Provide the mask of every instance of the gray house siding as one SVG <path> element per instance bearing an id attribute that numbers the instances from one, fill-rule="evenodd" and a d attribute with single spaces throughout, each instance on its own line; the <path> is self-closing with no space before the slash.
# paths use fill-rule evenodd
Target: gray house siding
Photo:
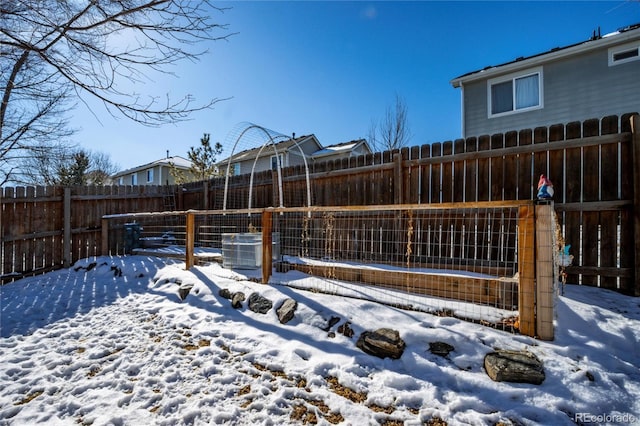
<path id="1" fill-rule="evenodd" d="M 170 167 L 164 166 L 156 166 L 146 169 L 137 171 L 132 173 L 121 175 L 114 179 L 116 184 L 131 185 L 166 185 L 164 184 L 172 185 L 176 183 L 171 171 Z M 149 170 L 152 170 L 152 180 L 148 180 Z M 133 175 L 136 175 L 136 180 L 134 183 Z"/>
<path id="2" fill-rule="evenodd" d="M 271 168 L 270 163 L 270 157 L 262 157 L 257 160 L 255 167 L 256 172 L 264 170 L 267 170 Z M 250 173 L 254 166 L 255 159 L 251 159 L 249 160 L 240 162 L 240 174 L 245 174 Z"/>
<path id="3" fill-rule="evenodd" d="M 308 139 L 297 146 L 293 145 L 285 149 L 279 149 L 278 154 L 283 156 L 283 167 L 302 165 L 304 165 L 304 161 L 300 152 L 301 148 L 307 158 L 318 149 L 318 145 L 311 139 Z M 268 145 L 264 149 L 257 161 L 255 167 L 255 172 L 271 170 L 271 157 L 275 155 L 275 152 L 272 145 Z M 254 166 L 255 157 L 240 162 L 240 174 L 245 174 L 250 173 Z"/>
<path id="4" fill-rule="evenodd" d="M 640 110 L 640 61 L 634 61 L 613 66 L 608 65 L 608 48 L 603 50 L 584 54 L 548 63 L 543 65 L 543 108 L 494 118 L 488 118 L 488 97 L 487 79 L 465 84 L 463 89 L 464 115 L 464 137 L 500 133 L 510 130 L 518 130 L 574 121 L 582 121 L 589 118 L 598 118 L 609 115 L 619 115 Z"/>
<path id="5" fill-rule="evenodd" d="M 175 184 L 175 179 L 171 172 L 172 169 L 170 164 L 173 164 L 186 175 L 187 178 L 191 178 L 192 176 L 187 165 L 190 161 L 178 156 L 172 157 L 160 160 L 130 169 L 119 172 L 110 177 L 113 184 L 122 185 L 171 185 Z"/>

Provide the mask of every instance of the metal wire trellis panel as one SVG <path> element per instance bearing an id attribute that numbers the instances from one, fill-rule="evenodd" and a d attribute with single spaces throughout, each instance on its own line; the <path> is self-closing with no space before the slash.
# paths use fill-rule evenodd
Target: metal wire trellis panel
<path id="1" fill-rule="evenodd" d="M 285 273 L 277 274 L 273 280 L 283 284 L 308 288 L 324 292 L 362 298 L 371 298 L 385 303 L 481 321 L 506 324 L 517 315 L 517 280 L 513 278 L 517 271 L 517 245 L 518 207 L 445 208 L 431 209 L 417 207 L 405 208 L 400 207 L 384 210 L 368 209 L 364 210 L 350 209 L 284 212 L 274 215 L 274 229 L 278 229 L 283 257 L 279 270 L 294 270 L 315 277 L 309 280 L 306 276 Z"/>

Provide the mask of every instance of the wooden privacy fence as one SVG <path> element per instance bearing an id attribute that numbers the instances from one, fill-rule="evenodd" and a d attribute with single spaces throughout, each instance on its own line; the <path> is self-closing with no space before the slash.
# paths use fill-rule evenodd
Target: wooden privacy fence
<path id="1" fill-rule="evenodd" d="M 310 164 L 311 202 L 313 206 L 415 204 L 455 202 L 474 202 L 535 199 L 538 176 L 544 173 L 554 182 L 554 202 L 562 233 L 574 256 L 574 264 L 568 268 L 568 282 L 601 287 L 640 296 L 640 120 L 637 115 L 627 114 L 501 134 L 482 136 L 408 148 L 324 163 Z M 217 178 L 209 181 L 164 188 L 135 187 L 71 188 L 66 202 L 63 188 L 4 188 L 0 209 L 2 273 L 3 282 L 31 273 L 43 272 L 97 253 L 101 215 L 131 212 L 222 208 L 225 178 Z M 283 198 L 285 207 L 305 206 L 307 202 L 306 172 L 300 167 L 283 168 Z M 271 170 L 253 175 L 252 206 L 258 208 L 277 206 L 277 180 Z M 247 209 L 250 175 L 231 177 L 227 209 Z"/>
<path id="2" fill-rule="evenodd" d="M 104 214 L 127 212 L 162 211 L 173 198 L 175 189 L 171 187 L 153 186 L 120 186 L 86 187 L 8 187 L 0 189 L 0 251 L 2 284 L 25 276 L 42 273 L 68 266 L 79 259 L 99 255 L 101 245 L 101 219 Z"/>

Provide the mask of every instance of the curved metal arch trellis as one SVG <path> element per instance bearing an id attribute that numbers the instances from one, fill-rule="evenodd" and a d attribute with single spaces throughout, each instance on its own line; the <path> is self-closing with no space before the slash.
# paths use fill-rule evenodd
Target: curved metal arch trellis
<path id="1" fill-rule="evenodd" d="M 271 144 L 275 153 L 276 159 L 280 158 L 277 147 L 278 143 L 292 138 L 253 123 L 240 123 L 230 135 L 240 132 L 234 142 L 232 151 L 227 160 L 227 167 L 225 173 L 225 183 L 223 205 L 223 210 L 227 209 L 227 205 L 228 187 L 232 160 L 239 142 L 252 130 L 258 131 L 265 139 L 254 159 L 251 171 L 248 200 L 248 209 L 252 208 L 252 197 L 253 179 L 257 162 L 265 147 Z M 309 171 L 306 156 L 298 142 L 294 140 L 294 145 L 299 151 L 305 167 L 307 206 L 311 208 L 311 196 Z M 279 207 L 284 207 L 283 196 L 283 188 L 281 166 L 281 161 L 276 161 L 278 179 L 279 201 Z"/>

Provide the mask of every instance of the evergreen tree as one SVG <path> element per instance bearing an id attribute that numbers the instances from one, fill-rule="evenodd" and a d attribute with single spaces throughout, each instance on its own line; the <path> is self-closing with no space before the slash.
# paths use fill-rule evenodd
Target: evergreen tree
<path id="1" fill-rule="evenodd" d="M 59 167 L 58 176 L 59 184 L 64 186 L 83 185 L 87 185 L 88 176 L 88 172 L 90 164 L 90 157 L 83 151 L 79 151 L 73 154 L 71 162 L 63 164 Z"/>
<path id="2" fill-rule="evenodd" d="M 201 181 L 209 179 L 217 174 L 216 165 L 216 156 L 222 153 L 223 148 L 221 144 L 217 141 L 213 147 L 210 141 L 210 134 L 205 133 L 200 141 L 200 146 L 196 147 L 191 147 L 188 153 L 188 157 L 191 162 L 190 172 L 193 181 Z M 172 165 L 172 173 L 177 183 L 183 183 L 187 181 L 186 177 L 176 167 Z"/>

